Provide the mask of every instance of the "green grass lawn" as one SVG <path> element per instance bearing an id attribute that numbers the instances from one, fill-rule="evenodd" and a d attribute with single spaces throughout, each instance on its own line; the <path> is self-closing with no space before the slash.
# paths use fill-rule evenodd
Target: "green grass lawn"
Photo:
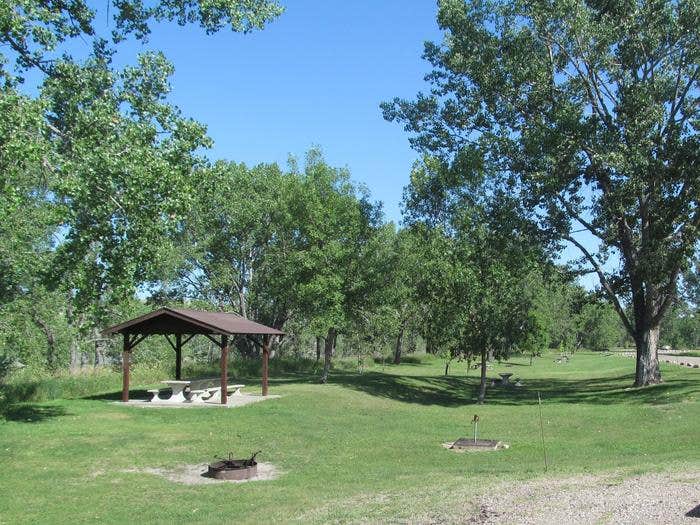
<path id="1" fill-rule="evenodd" d="M 362 374 L 336 370 L 329 385 L 319 385 L 313 375 L 290 375 L 273 378 L 270 391 L 284 397 L 236 409 L 149 409 L 117 405 L 118 391 L 95 397 L 5 407 L 0 424 L 0 495 L 0 523 L 143 523 L 147 522 L 232 523 L 383 521 L 449 514 L 452 507 L 468 505 L 469 498 L 499 481 L 606 471 L 628 474 L 657 470 L 682 470 L 699 467 L 700 405 L 700 371 L 671 365 L 662 366 L 664 384 L 640 390 L 630 388 L 635 361 L 629 358 L 577 352 L 568 364 L 555 364 L 553 355 L 545 355 L 529 367 L 525 358 L 493 366 L 488 375 L 511 371 L 527 384 L 519 390 L 488 389 L 486 406 L 474 405 L 477 380 L 474 370 L 466 378 L 464 364 L 453 365 L 450 377 L 442 376 L 442 362 L 435 360 L 398 366 L 375 365 Z M 133 467 L 166 467 L 204 462 L 232 450 L 243 456 L 261 448 L 259 460 L 275 464 L 285 473 L 276 480 L 240 484 L 180 485 L 158 476 L 124 472 Z M 474 414 L 480 415 L 480 437 L 501 439 L 512 446 L 500 452 L 456 454 L 441 447 L 441 443 L 473 432 L 470 421 Z M 544 474 L 536 392 L 541 392 L 549 472 Z M 257 389 L 256 381 L 243 378 L 250 390 Z"/>

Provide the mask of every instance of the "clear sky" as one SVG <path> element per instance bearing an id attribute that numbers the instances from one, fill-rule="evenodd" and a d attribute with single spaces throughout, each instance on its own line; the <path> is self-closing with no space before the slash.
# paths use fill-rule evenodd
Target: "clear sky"
<path id="1" fill-rule="evenodd" d="M 207 154 L 212 160 L 225 159 L 252 165 L 263 162 L 276 162 L 284 166 L 290 154 L 300 159 L 311 146 L 321 147 L 330 165 L 348 167 L 353 179 L 368 186 L 374 199 L 382 201 L 387 219 L 399 222 L 402 192 L 417 154 L 409 147 L 407 134 L 400 125 L 383 120 L 379 104 L 396 96 L 410 98 L 428 87 L 423 78 L 430 70 L 429 64 L 421 58 L 425 40 L 440 41 L 442 37 L 436 22 L 436 2 L 432 0 L 281 0 L 287 11 L 263 30 L 243 35 L 224 30 L 211 36 L 194 27 L 182 28 L 174 24 L 156 24 L 147 44 L 130 43 L 122 46 L 118 61 L 133 61 L 137 52 L 147 49 L 161 50 L 174 65 L 171 100 L 187 115 L 205 124 L 215 144 Z M 575 248 L 566 246 L 561 261 L 580 256 Z M 590 289 L 598 280 L 590 274 L 580 281 Z M 595 241 L 582 234 L 584 244 L 593 245 Z"/>
<path id="2" fill-rule="evenodd" d="M 423 78 L 430 68 L 421 58 L 424 42 L 441 38 L 435 19 L 436 3 L 432 0 L 343 1 L 339 0 L 289 0 L 283 2 L 287 11 L 264 30 L 245 35 L 234 34 L 227 30 L 210 36 L 197 29 L 169 25 L 156 26 L 145 48 L 162 50 L 175 67 L 171 100 L 185 113 L 205 124 L 216 145 L 207 155 L 212 159 L 224 159 L 251 164 L 275 162 L 285 165 L 290 154 L 301 158 L 311 146 L 320 146 L 330 164 L 349 168 L 353 179 L 368 186 L 374 199 L 383 201 L 387 219 L 399 221 L 402 190 L 407 183 L 411 165 L 418 155 L 409 148 L 407 137 L 401 126 L 382 119 L 379 103 L 397 96 L 412 97 L 425 86 Z M 134 44 L 120 59 L 130 62 L 142 46 Z"/>
<path id="3" fill-rule="evenodd" d="M 290 154 L 301 160 L 311 147 L 320 147 L 330 165 L 349 168 L 352 179 L 368 186 L 374 199 L 383 202 L 386 219 L 399 223 L 403 188 L 408 184 L 410 169 L 418 154 L 409 147 L 407 134 L 400 125 L 383 120 L 379 104 L 394 97 L 412 98 L 427 87 L 424 78 L 431 68 L 421 57 L 425 40 L 440 41 L 443 36 L 436 25 L 436 0 L 280 0 L 287 11 L 264 29 L 243 36 L 225 29 L 214 35 L 207 35 L 196 27 L 180 27 L 173 23 L 154 24 L 148 42 L 144 44 L 130 40 L 118 46 L 117 67 L 135 62 L 137 53 L 149 50 L 161 50 L 175 66 L 170 99 L 185 115 L 205 124 L 215 146 L 205 154 L 212 160 L 225 159 L 250 165 L 275 162 L 285 167 Z M 111 29 L 110 20 L 100 3 L 90 2 L 97 11 L 95 26 L 98 33 L 107 35 Z M 79 56 L 89 49 L 89 42 L 74 41 L 70 51 Z M 562 262 L 581 255 L 568 245 L 559 258 Z M 581 279 L 584 286 L 592 288 L 598 280 L 591 274 Z M 578 235 L 585 245 L 594 248 L 595 240 L 585 235 Z"/>

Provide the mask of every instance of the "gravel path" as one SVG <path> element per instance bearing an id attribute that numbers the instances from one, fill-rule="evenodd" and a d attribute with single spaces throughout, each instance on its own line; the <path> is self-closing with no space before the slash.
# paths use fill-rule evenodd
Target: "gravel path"
<path id="1" fill-rule="evenodd" d="M 692 368 L 700 368 L 700 357 L 684 356 L 676 355 L 672 353 L 662 353 L 660 352 L 658 356 L 659 362 L 663 362 L 676 364 Z M 627 357 L 635 357 L 635 354 L 632 352 L 626 352 L 623 354 Z"/>
<path id="2" fill-rule="evenodd" d="M 593 524 L 673 524 L 692 523 L 700 525 L 700 470 L 691 472 L 656 474 L 651 474 L 624 479 L 611 476 L 585 476 L 562 479 L 543 479 L 529 482 L 504 484 L 475 500 L 477 513 L 463 522 L 475 524 Z"/>
<path id="3" fill-rule="evenodd" d="M 693 367 L 695 368 L 700 367 L 700 357 L 685 356 L 681 356 L 670 354 L 659 354 L 659 361 L 673 363 L 685 366 Z"/>

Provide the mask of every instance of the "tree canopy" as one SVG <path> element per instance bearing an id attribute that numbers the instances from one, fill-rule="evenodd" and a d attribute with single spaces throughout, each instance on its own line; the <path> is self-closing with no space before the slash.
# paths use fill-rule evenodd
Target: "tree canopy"
<path id="1" fill-rule="evenodd" d="M 154 23 L 192 24 L 207 32 L 260 30 L 283 12 L 278 2 L 261 0 L 111 2 L 107 14 L 83 1 L 0 3 L 0 214 L 0 352 L 39 370 L 79 369 L 93 345 L 95 365 L 103 363 L 109 346 L 98 332 L 108 322 L 167 302 L 227 310 L 286 331 L 289 337 L 272 345 L 274 352 L 324 352 L 321 380 L 327 381 L 336 352 L 361 356 L 392 353 L 395 364 L 419 346 L 446 359 L 446 374 L 453 359 L 481 360 L 480 402 L 485 399 L 486 361 L 546 348 L 603 350 L 622 343 L 621 326 L 637 346 L 637 386 L 659 382 L 657 344 L 686 345 L 698 340 L 697 308 L 700 301 L 697 256 L 700 222 L 697 129 L 699 122 L 698 2 L 631 2 L 614 4 L 565 0 L 553 2 L 440 0 L 437 19 L 445 34 L 444 42 L 426 44 L 429 92 L 383 104 L 384 117 L 403 123 L 419 156 L 404 192 L 402 225 L 388 222 L 365 186 L 354 182 L 348 169 L 331 166 L 316 148 L 301 162 L 253 165 L 207 158 L 207 128 L 170 102 L 173 65 L 158 50 L 124 58 L 125 41 L 145 42 Z M 556 261 L 566 242 L 581 250 L 581 258 L 565 269 Z M 588 271 L 598 275 L 600 290 L 586 292 L 574 279 Z M 258 355 L 255 341 L 235 341 L 245 357 Z M 213 359 L 211 348 L 196 347 L 197 358 Z M 107 31 L 98 30 L 104 14 L 110 17 Z M 146 345 L 141 360 L 159 351 Z"/>
<path id="2" fill-rule="evenodd" d="M 700 6 L 697 2 L 635 2 L 607 3 L 566 0 L 552 2 L 440 0 L 438 21 L 446 36 L 441 44 L 426 43 L 425 56 L 434 69 L 426 78 L 432 88 L 411 101 L 397 99 L 382 106 L 386 118 L 403 122 L 415 148 L 451 164 L 451 178 L 432 177 L 425 183 L 436 190 L 430 198 L 446 198 L 464 186 L 464 179 L 476 173 L 503 179 L 537 217 L 541 228 L 560 241 L 570 243 L 580 250 L 582 267 L 597 274 L 601 286 L 637 346 L 636 386 L 660 381 L 657 354 L 658 330 L 662 318 L 677 297 L 678 278 L 687 267 L 698 242 L 700 185 L 697 177 L 700 69 L 698 65 Z M 590 243 L 580 236 L 581 229 L 595 240 Z"/>

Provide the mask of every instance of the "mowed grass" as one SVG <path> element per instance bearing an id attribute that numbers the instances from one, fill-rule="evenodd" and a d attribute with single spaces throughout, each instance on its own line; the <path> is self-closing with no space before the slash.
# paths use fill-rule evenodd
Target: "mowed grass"
<path id="1" fill-rule="evenodd" d="M 528 367 L 528 359 L 515 359 L 489 369 L 490 378 L 509 371 L 526 383 L 522 389 L 489 388 L 486 406 L 474 405 L 478 372 L 465 376 L 465 364 L 453 365 L 450 376 L 444 377 L 439 359 L 396 366 L 376 364 L 362 374 L 336 370 L 329 385 L 320 385 L 312 374 L 274 377 L 270 391 L 284 397 L 236 409 L 150 409 L 115 405 L 116 391 L 90 399 L 76 399 L 12 406 L 0 423 L 0 523 L 164 523 L 168 522 L 209 523 L 333 522 L 411 520 L 472 512 L 469 499 L 501 481 L 611 471 L 624 475 L 659 470 L 681 471 L 700 467 L 700 371 L 671 365 L 663 366 L 664 384 L 640 390 L 630 388 L 635 361 L 629 358 L 578 352 L 568 364 L 556 364 L 554 355 L 546 355 Z M 260 461 L 273 463 L 284 472 L 277 480 L 237 484 L 182 485 L 155 475 L 126 472 L 133 468 L 168 467 L 206 462 L 231 450 L 241 457 L 260 449 Z M 511 448 L 498 452 L 457 454 L 442 448 L 441 443 L 472 434 L 472 415 L 480 415 L 479 436 L 507 441 Z M 544 433 L 549 471 L 544 473 L 536 392 L 541 392 Z M 259 388 L 253 379 L 243 378 L 250 391 Z"/>

